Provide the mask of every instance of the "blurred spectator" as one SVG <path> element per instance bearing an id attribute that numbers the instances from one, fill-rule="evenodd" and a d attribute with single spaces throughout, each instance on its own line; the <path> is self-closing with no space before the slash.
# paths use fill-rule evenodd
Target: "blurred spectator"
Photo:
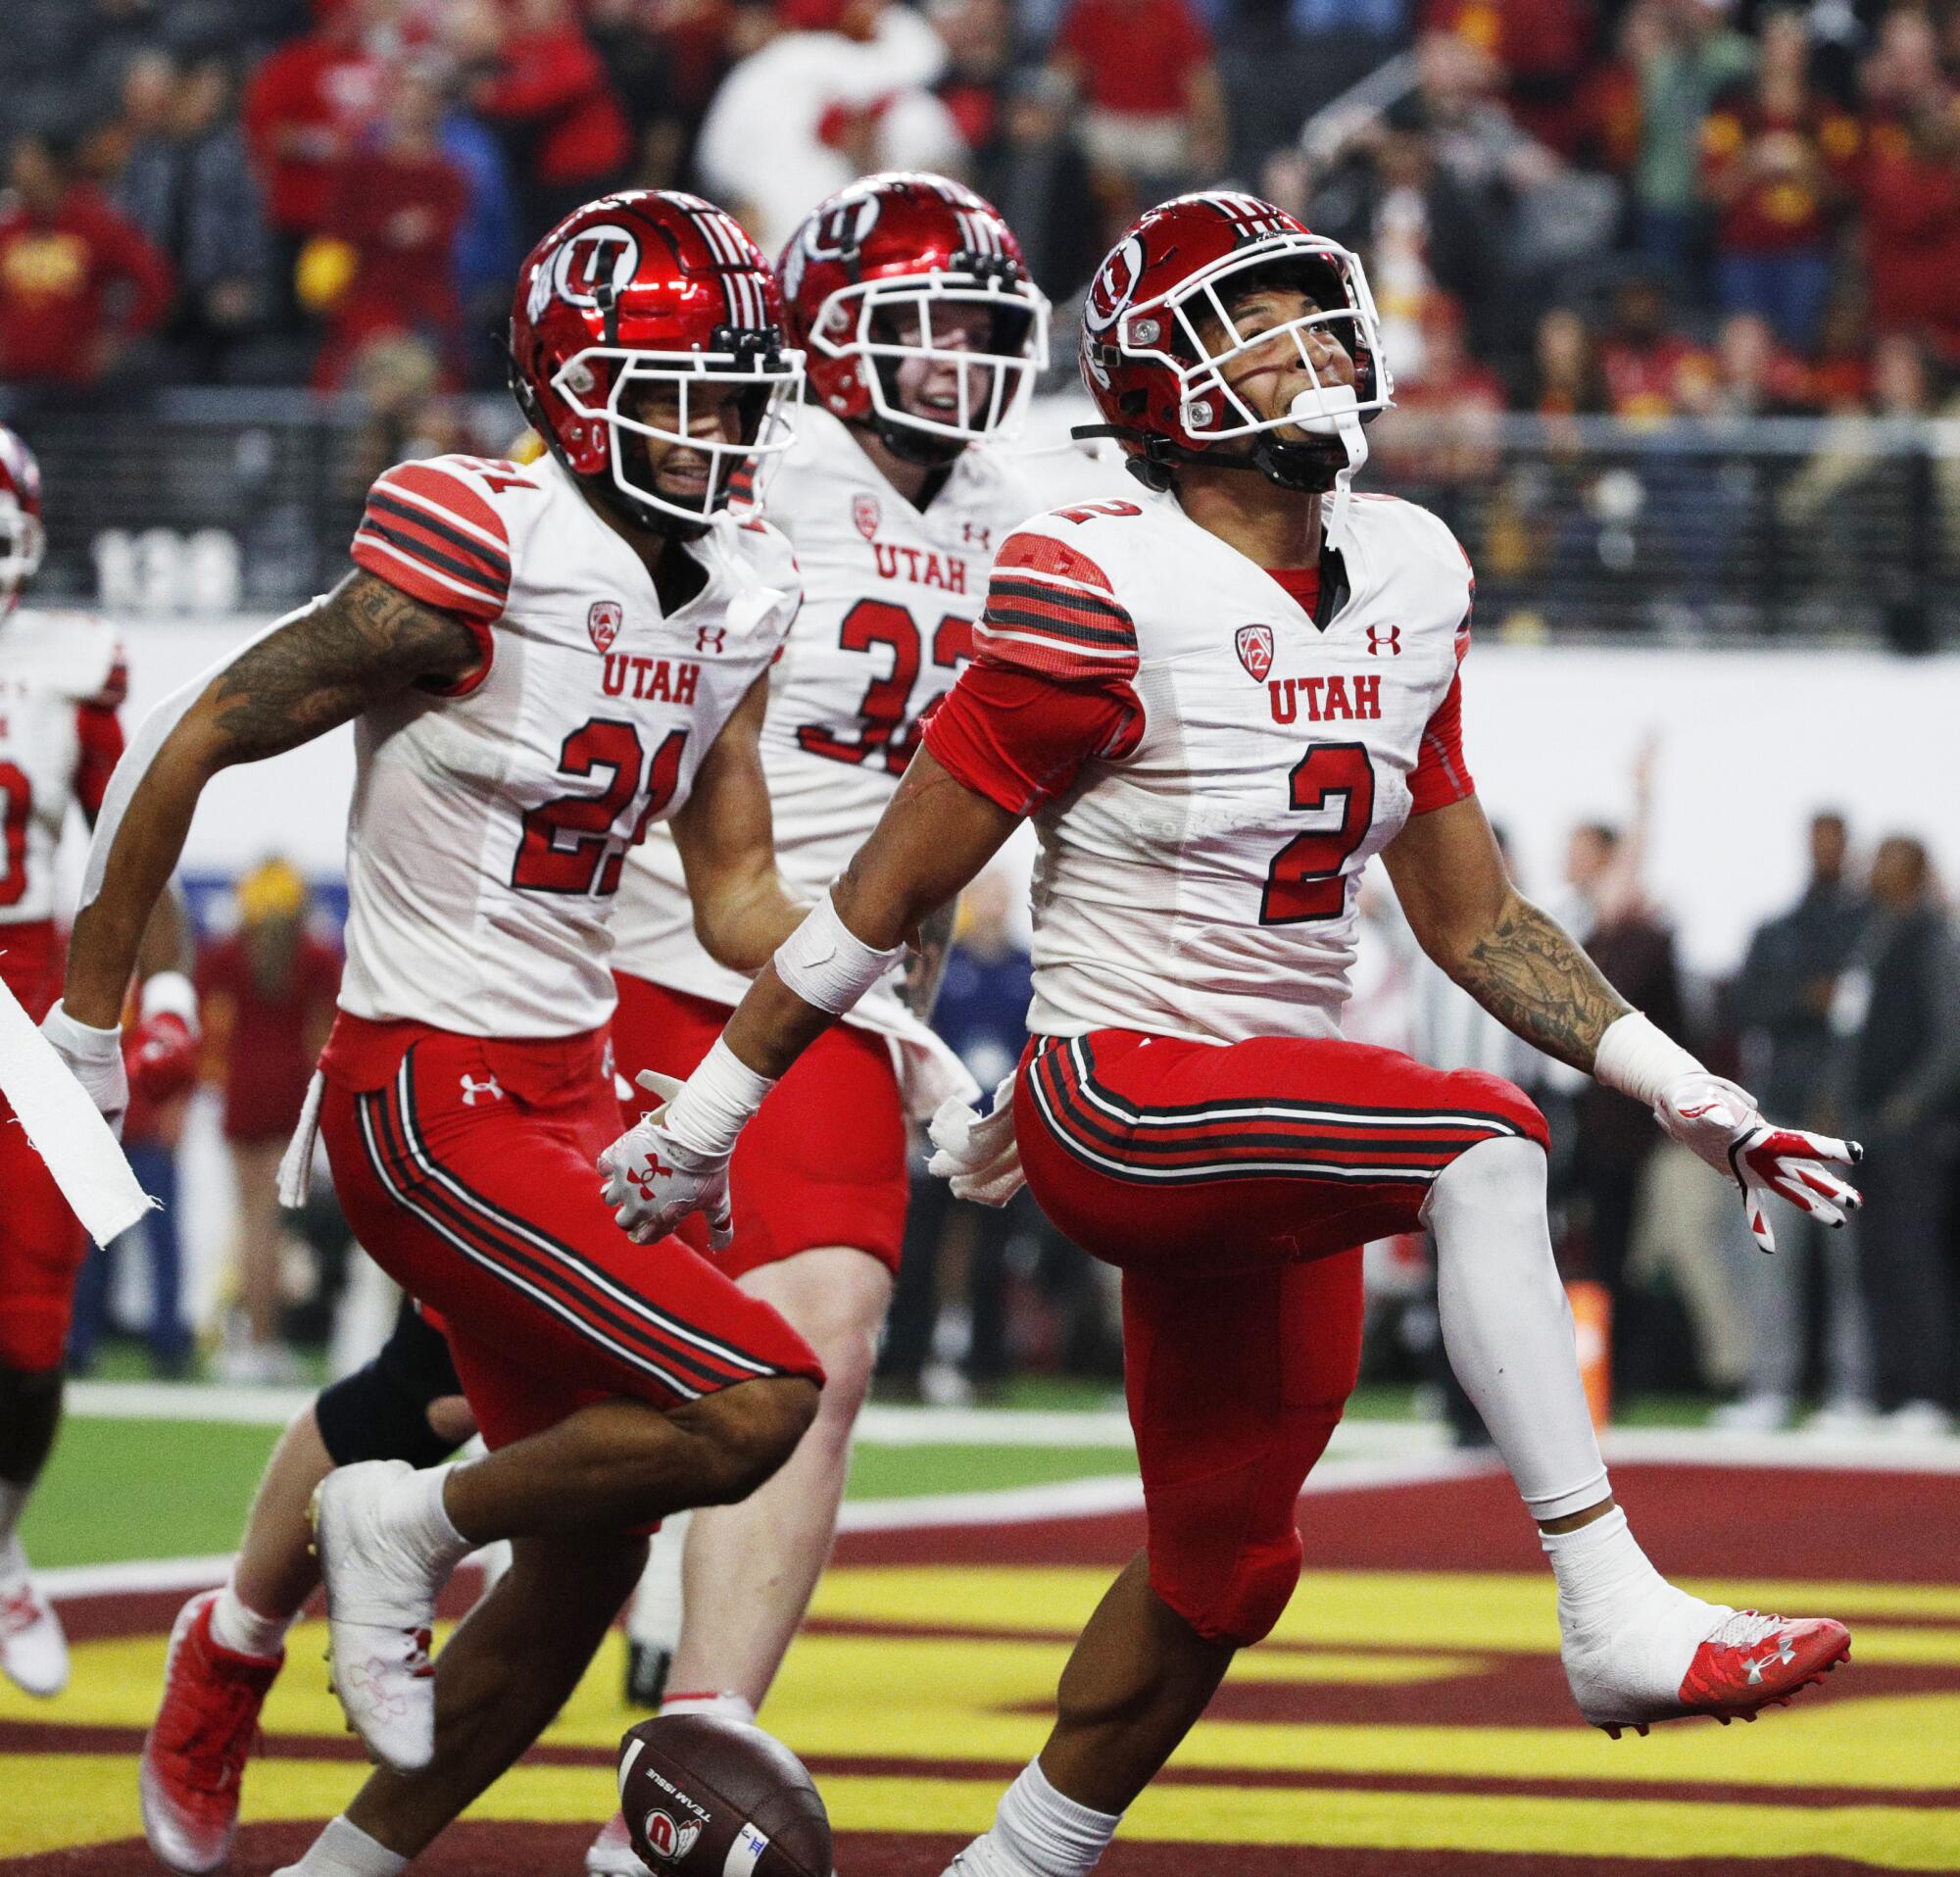
<path id="1" fill-rule="evenodd" d="M 352 360 L 367 343 L 381 335 L 413 334 L 433 350 L 453 373 L 461 361 L 461 312 L 456 273 L 457 239 L 468 207 L 468 183 L 442 146 L 443 97 L 428 69 L 406 66 L 390 75 L 381 125 L 372 142 L 358 147 L 339 164 L 326 227 L 350 249 L 350 278 L 332 305 L 329 340 L 316 377 L 322 385 L 338 385 Z"/>
<path id="2" fill-rule="evenodd" d="M 940 78 L 948 63 L 945 42 L 917 13 L 883 0 L 786 0 L 775 16 L 782 26 L 729 73 L 703 124 L 696 157 L 706 191 L 741 218 L 767 254 L 776 255 L 812 206 L 869 170 L 891 167 L 945 168 L 960 149 L 951 112 L 925 89 Z"/>
<path id="3" fill-rule="evenodd" d="M 1778 10 L 1761 27 L 1759 67 L 1752 87 L 1726 95 L 1702 123 L 1701 154 L 1703 188 L 1718 212 L 1716 276 L 1718 304 L 1725 313 L 1751 313 L 1768 320 L 1785 345 L 1803 353 L 1818 342 L 1830 278 L 1829 237 L 1859 142 L 1857 123 L 1812 91 L 1808 75 L 1810 48 L 1806 27 L 1797 14 Z"/>
<path id="4" fill-rule="evenodd" d="M 1832 1055 L 1830 1013 L 1838 983 L 1866 917 L 1866 906 L 1849 876 L 1847 828 L 1843 815 L 1829 812 L 1813 816 L 1809 831 L 1810 873 L 1804 891 L 1792 909 L 1757 928 L 1734 987 L 1734 1010 L 1742 1033 L 1742 1078 L 1768 1114 L 1814 1129 L 1825 1122 L 1826 1080 Z M 1778 1256 L 1764 1259 L 1750 1241 L 1732 1262 L 1736 1287 L 1750 1319 L 1750 1356 L 1742 1398 L 1717 1413 L 1717 1423 L 1741 1431 L 1768 1431 L 1788 1421 L 1801 1389 L 1805 1346 L 1803 1297 L 1807 1277 L 1821 1269 L 1826 1287 L 1824 1355 L 1827 1408 L 1851 1417 L 1870 1402 L 1870 1360 L 1852 1243 L 1791 1210 L 1777 1219 Z"/>
<path id="5" fill-rule="evenodd" d="M 472 385 L 487 387 L 502 384 L 506 372 L 502 348 L 476 342 L 481 334 L 502 332 L 509 314 L 514 279 L 526 249 L 520 234 L 519 213 L 511 171 L 501 140 L 461 101 L 447 91 L 439 134 L 442 153 L 465 182 L 466 206 L 456 238 L 453 272 L 464 320 L 466 375 Z"/>
<path id="6" fill-rule="evenodd" d="M 1597 822 L 1577 827 L 1568 842 L 1567 878 L 1575 896 L 1573 929 L 1608 982 L 1632 1007 L 1644 1013 L 1668 1034 L 1690 1041 L 1671 932 L 1646 905 L 1642 875 L 1651 812 L 1652 747 L 1642 750 L 1635 771 L 1636 812 L 1628 832 Z M 1636 1202 L 1647 1163 L 1661 1137 L 1643 1108 L 1589 1081 L 1578 1096 L 1572 1172 L 1586 1203 L 1592 1276 L 1611 1293 L 1616 1372 L 1642 1343 L 1646 1326 L 1639 1320 L 1639 1301 L 1629 1285 L 1627 1268 L 1636 1223 Z"/>
<path id="7" fill-rule="evenodd" d="M 1115 227 L 1127 222 L 1138 208 L 1219 175 L 1227 156 L 1224 93 L 1209 35 L 1187 0 L 1071 0 L 1050 51 L 1051 63 L 1072 82 L 1084 107 L 1081 130 L 1088 153 L 1114 192 L 1106 218 Z"/>
<path id="8" fill-rule="evenodd" d="M 29 133 L 15 139 L 10 158 L 11 198 L 0 200 L 0 380 L 76 386 L 97 384 L 117 367 L 133 341 L 157 326 L 170 306 L 172 281 L 169 264 L 137 227 L 73 173 L 70 146 L 49 135 Z"/>
<path id="9" fill-rule="evenodd" d="M 1101 227 L 1084 207 L 1094 199 L 1088 160 L 1073 134 L 1070 120 L 1071 95 L 1065 81 L 1046 67 L 1023 70 L 1009 81 L 1001 114 L 1001 134 L 993 144 L 979 152 L 975 179 L 980 192 L 996 205 L 1019 237 L 1033 274 L 1052 299 L 1061 302 L 1085 287 L 1105 254 Z"/>
<path id="10" fill-rule="evenodd" d="M 1424 369 L 1422 319 L 1438 293 L 1447 295 L 1467 312 L 1471 345 L 1482 348 L 1484 296 L 1495 256 L 1494 228 L 1474 196 L 1438 163 L 1425 107 L 1410 97 L 1353 137 L 1339 167 L 1316 192 L 1308 213 L 1309 224 L 1363 253 L 1382 323 L 1382 341 L 1399 385 L 1419 382 Z"/>
<path id="11" fill-rule="evenodd" d="M 1895 835 L 1881 843 L 1871 870 L 1869 918 L 1838 980 L 1830 1014 L 1837 1043 L 1832 1083 L 1838 1131 L 1865 1144 L 1865 1157 L 1856 1177 L 1866 1202 L 1853 1226 L 1873 1347 L 1876 1401 L 1898 1432 L 1940 1435 L 1952 1429 L 1954 1289 L 1943 1241 L 1954 1167 L 1953 1103 L 1960 1090 L 1960 944 L 1936 891 L 1926 847 L 1917 838 Z"/>
<path id="12" fill-rule="evenodd" d="M 1502 74 L 1502 95 L 1508 114 L 1527 134 L 1569 160 L 1578 154 L 1585 132 L 1583 85 L 1592 61 L 1598 25 L 1593 0 L 1432 0 L 1426 11 L 1428 24 L 1444 28 L 1494 62 Z"/>
<path id="13" fill-rule="evenodd" d="M 242 1334 L 228 1343 L 218 1363 L 223 1380 L 260 1382 L 295 1379 L 294 1362 L 279 1338 L 281 1228 L 277 1197 L 277 1164 L 299 1117 L 313 1068 L 333 1020 L 340 971 L 338 953 L 307 930 L 310 895 L 302 877 L 285 861 L 271 858 L 241 879 L 238 890 L 239 931 L 207 947 L 198 964 L 198 987 L 207 1044 L 207 1073 L 222 1087 L 224 1134 L 236 1178 L 239 1213 L 238 1278 Z"/>
<path id="14" fill-rule="evenodd" d="M 526 249 L 566 214 L 625 181 L 633 152 L 630 126 L 606 70 L 570 0 L 510 0 L 501 9 L 487 0 L 466 0 L 444 11 L 448 49 L 472 73 L 466 95 L 475 111 L 502 135 L 520 189 L 521 243 Z"/>
<path id="15" fill-rule="evenodd" d="M 1670 324 L 1668 300 L 1658 279 L 1644 273 L 1623 282 L 1614 299 L 1614 320 L 1601 351 L 1601 368 L 1609 410 L 1623 419 L 1649 421 L 1667 418 L 1679 410 L 1693 377 L 1708 375 L 1706 356 Z"/>
<path id="16" fill-rule="evenodd" d="M 1426 484 L 1459 485 L 1489 479 L 1499 466 L 1495 422 L 1505 409 L 1504 386 L 1494 371 L 1474 358 L 1466 345 L 1462 314 L 1448 298 L 1438 294 L 1429 301 L 1422 320 L 1423 368 L 1419 378 L 1405 390 L 1397 380 L 1396 408 L 1377 422 L 1372 450 L 1389 474 Z M 1448 520 L 1446 490 L 1434 494 Z"/>
<path id="17" fill-rule="evenodd" d="M 1634 0 L 1624 43 L 1639 74 L 1641 107 L 1640 152 L 1633 178 L 1636 242 L 1642 253 L 1688 273 L 1699 243 L 1700 141 L 1702 125 L 1714 98 L 1749 76 L 1755 60 L 1751 43 L 1730 25 L 1731 0 Z"/>
<path id="18" fill-rule="evenodd" d="M 1544 417 L 1594 415 L 1603 410 L 1605 394 L 1597 349 L 1592 332 L 1583 317 L 1571 308 L 1554 308 L 1544 316 L 1537 330 L 1529 406 Z"/>
<path id="19" fill-rule="evenodd" d="M 1931 341 L 1944 364 L 1960 367 L 1960 101 L 1943 72 L 1933 25 L 1922 13 L 1896 7 L 1884 22 L 1880 41 L 1865 70 L 1866 144 L 1860 174 L 1864 241 L 1873 321 L 1881 331 L 1920 331 Z"/>
<path id="20" fill-rule="evenodd" d="M 1810 379 L 1801 362 L 1779 346 L 1771 321 L 1756 313 L 1735 313 L 1723 321 L 1714 352 L 1697 354 L 1683 367 L 1676 385 L 1680 408 L 1693 416 L 1737 419 L 1800 414 L 1806 410 Z"/>
<path id="21" fill-rule="evenodd" d="M 366 28 L 388 10 L 385 0 L 343 0 L 320 11 L 314 30 L 272 52 L 254 72 L 243 99 L 243 127 L 259 173 L 273 249 L 272 281 L 275 314 L 287 326 L 299 323 L 296 272 L 303 247 L 325 228 L 338 183 L 338 165 L 378 112 L 384 76 L 383 62 L 367 44 Z"/>
<path id="22" fill-rule="evenodd" d="M 996 145 L 1004 134 L 1004 111 L 1014 47 L 1014 20 L 1008 0 L 935 0 L 927 15 L 947 48 L 948 66 L 935 90 L 952 115 L 964 146 L 978 158 Z"/>
<path id="23" fill-rule="evenodd" d="M 132 62 L 123 88 L 124 124 L 130 140 L 117 191 L 120 206 L 172 262 L 179 296 L 167 332 L 194 379 L 223 378 L 225 357 L 266 313 L 269 255 L 267 228 L 241 130 L 233 115 L 229 74 L 222 60 L 208 58 L 180 73 L 167 55 L 151 52 Z"/>

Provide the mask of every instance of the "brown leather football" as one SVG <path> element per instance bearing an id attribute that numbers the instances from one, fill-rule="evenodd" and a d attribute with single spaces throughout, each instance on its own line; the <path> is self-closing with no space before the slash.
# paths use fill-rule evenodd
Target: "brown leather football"
<path id="1" fill-rule="evenodd" d="M 618 1779 L 621 1806 L 636 1854 L 659 1877 L 833 1877 L 831 1830 L 824 1804 L 804 1765 L 786 1747 L 759 1727 L 718 1717 L 687 1714 L 650 1719 L 631 1728 L 621 1740 Z"/>

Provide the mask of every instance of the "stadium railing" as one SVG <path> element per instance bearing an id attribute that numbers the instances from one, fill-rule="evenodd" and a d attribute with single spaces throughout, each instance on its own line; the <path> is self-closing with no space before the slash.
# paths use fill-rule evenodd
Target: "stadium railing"
<path id="1" fill-rule="evenodd" d="M 1399 410 L 1380 420 L 1364 487 L 1420 500 L 1451 524 L 1477 567 L 1479 631 L 1508 638 L 1642 642 L 1855 641 L 1914 652 L 1960 643 L 1960 420 L 1773 419 L 1628 423 L 1617 420 Z M 44 597 L 139 617 L 279 611 L 338 579 L 368 478 L 402 454 L 416 454 L 416 423 L 396 423 L 302 393 L 180 389 L 127 404 L 0 410 L 25 431 L 45 469 L 50 549 Z M 462 426 L 491 455 L 508 447 L 514 426 L 505 402 L 466 401 Z"/>

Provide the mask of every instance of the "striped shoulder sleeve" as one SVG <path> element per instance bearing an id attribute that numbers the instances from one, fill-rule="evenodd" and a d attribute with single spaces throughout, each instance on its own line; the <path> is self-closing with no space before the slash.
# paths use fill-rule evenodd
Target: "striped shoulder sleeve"
<path id="1" fill-rule="evenodd" d="M 1031 526 L 1009 535 L 994 564 L 984 611 L 975 627 L 976 654 L 981 661 L 1069 682 L 1098 682 L 1134 677 L 1140 666 L 1133 617 L 1115 596 L 1109 576 L 1087 554 Z"/>
<path id="2" fill-rule="evenodd" d="M 385 471 L 371 487 L 350 553 L 362 568 L 423 604 L 454 614 L 476 626 L 486 627 L 501 616 L 508 602 L 512 568 L 509 535 L 503 517 L 464 470 L 437 460 L 405 464 Z"/>

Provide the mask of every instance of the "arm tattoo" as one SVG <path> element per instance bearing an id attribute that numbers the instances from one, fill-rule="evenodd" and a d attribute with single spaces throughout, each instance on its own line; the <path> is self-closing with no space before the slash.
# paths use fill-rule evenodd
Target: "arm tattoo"
<path id="1" fill-rule="evenodd" d="M 224 759 L 232 764 L 261 760 L 298 746 L 422 679 L 455 680 L 469 670 L 481 656 L 467 627 L 455 617 L 421 605 L 372 575 L 357 571 L 328 596 L 248 649 L 214 680 L 209 696 L 214 720 L 224 741 Z"/>
<path id="2" fill-rule="evenodd" d="M 957 896 L 920 921 L 917 947 L 906 953 L 897 991 L 903 1004 L 921 1023 L 929 1023 L 940 992 L 949 959 L 957 913 Z"/>
<path id="3" fill-rule="evenodd" d="M 1490 928 L 1471 945 L 1451 975 L 1488 1011 L 1521 1038 L 1558 1060 L 1590 1073 L 1604 1029 L 1632 1008 L 1610 986 L 1585 952 L 1545 913 L 1512 892 Z"/>

